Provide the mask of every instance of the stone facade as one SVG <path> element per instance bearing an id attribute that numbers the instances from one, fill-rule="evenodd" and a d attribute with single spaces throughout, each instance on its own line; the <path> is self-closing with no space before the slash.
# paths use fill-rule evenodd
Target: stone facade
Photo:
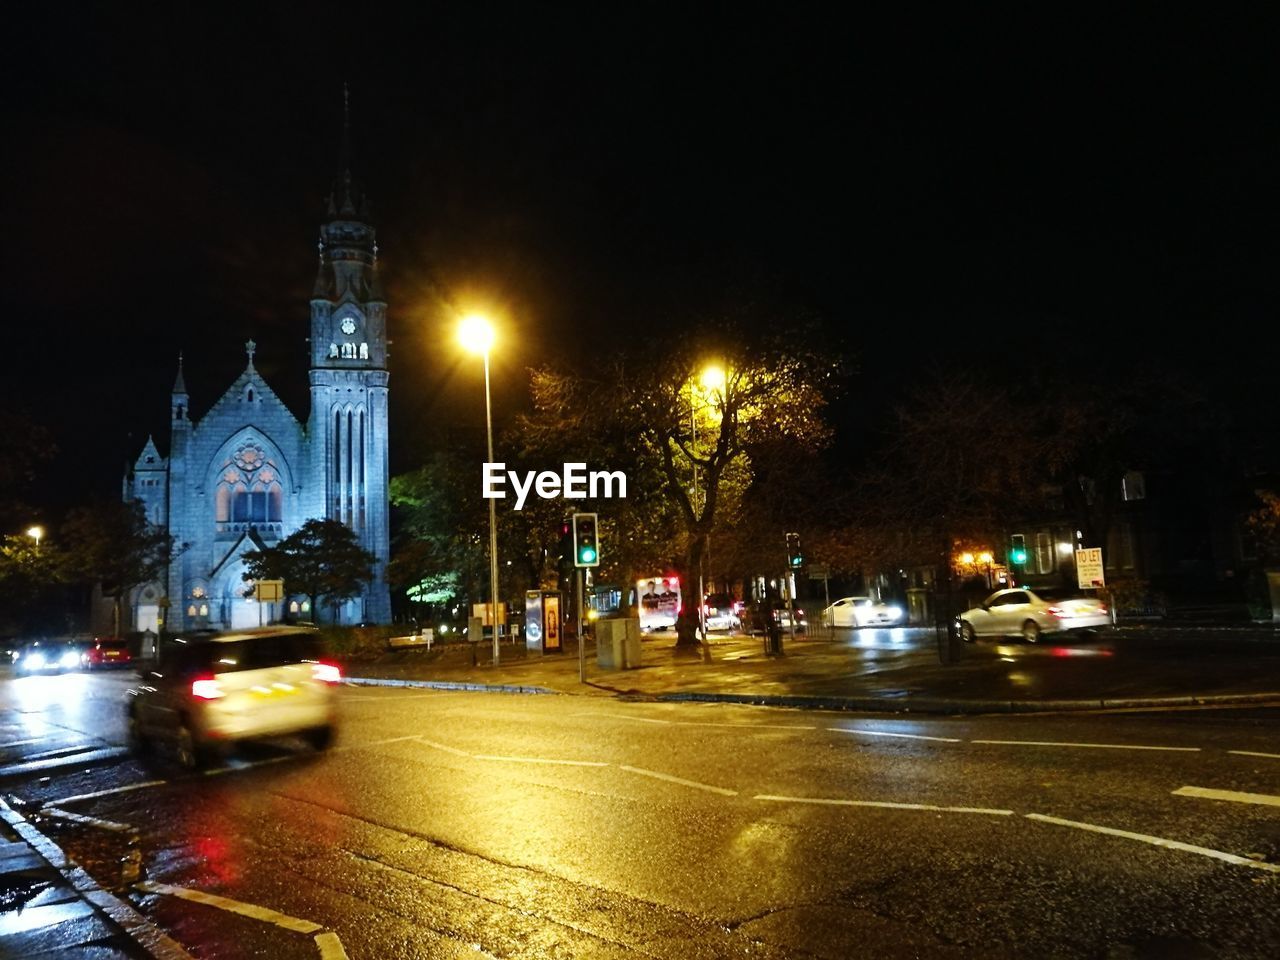
<path id="1" fill-rule="evenodd" d="M 341 519 L 377 559 L 376 576 L 363 595 L 344 603 L 338 615 L 342 622 L 390 622 L 390 597 L 384 574 L 389 554 L 388 447 L 388 392 L 386 304 L 377 273 L 377 244 L 365 201 L 354 202 L 349 173 L 335 186 L 320 236 L 320 264 L 311 302 L 310 357 L 311 412 L 304 427 L 254 368 L 254 342 L 247 343 L 248 365 L 211 409 L 197 420 L 193 417 L 181 365 L 171 395 L 169 457 L 163 458 L 150 438 L 125 482 L 124 497 L 141 499 L 152 522 L 167 526 L 180 552 L 170 566 L 167 583 L 146 585 L 133 597 L 134 629 L 181 629 L 250 627 L 288 612 L 304 619 L 330 619 L 308 609 L 304 597 L 292 596 L 282 608 L 269 609 L 245 598 L 243 553 L 286 538 L 311 517 Z"/>

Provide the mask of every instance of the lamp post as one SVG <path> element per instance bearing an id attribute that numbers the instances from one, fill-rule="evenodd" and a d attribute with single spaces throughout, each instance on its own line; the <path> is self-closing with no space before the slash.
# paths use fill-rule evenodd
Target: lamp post
<path id="1" fill-rule="evenodd" d="M 493 327 L 485 317 L 473 315 L 464 319 L 459 330 L 459 338 L 465 348 L 471 352 L 482 354 L 484 364 L 486 424 L 487 434 L 488 463 L 494 462 L 491 404 L 489 352 L 495 337 Z M 498 599 L 499 599 L 499 578 L 497 548 L 496 509 L 495 499 L 489 498 L 491 602 L 490 606 L 493 624 L 493 662 L 496 666 L 500 660 Z"/>
<path id="2" fill-rule="evenodd" d="M 27 528 L 26 534 L 35 540 L 35 551 L 38 556 L 40 545 L 40 541 L 44 534 L 44 528 L 38 525 Z"/>
<path id="3" fill-rule="evenodd" d="M 702 641 L 705 645 L 707 636 L 705 616 L 706 612 L 704 578 L 706 555 L 709 551 L 710 541 L 709 535 L 703 549 L 699 554 L 698 585 L 698 618 Z M 715 365 L 709 365 L 701 372 L 700 381 L 704 391 L 709 392 L 723 389 L 725 382 L 724 370 Z M 693 398 L 695 387 L 691 380 L 690 387 L 690 396 L 691 444 L 695 457 L 697 444 L 696 414 L 697 410 Z M 692 464 L 693 478 L 693 492 L 692 505 L 695 519 L 700 521 L 701 515 L 698 505 L 699 493 L 697 461 L 693 460 Z"/>

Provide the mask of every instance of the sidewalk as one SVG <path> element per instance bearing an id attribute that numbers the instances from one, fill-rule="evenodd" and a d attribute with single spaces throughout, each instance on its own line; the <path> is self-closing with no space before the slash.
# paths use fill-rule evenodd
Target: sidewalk
<path id="1" fill-rule="evenodd" d="M 784 657 L 767 657 L 760 638 L 713 636 L 706 652 L 676 650 L 672 636 L 644 640 L 638 669 L 605 670 L 597 665 L 594 647 L 587 641 L 584 682 L 580 682 L 576 646 L 570 641 L 563 653 L 544 655 L 504 642 L 498 666 L 491 664 L 491 645 L 477 647 L 474 667 L 470 644 L 439 644 L 432 650 L 401 650 L 367 661 L 345 662 L 343 673 L 355 683 L 410 683 L 457 689 L 479 689 L 670 700 L 705 700 L 868 711 L 966 713 L 1184 706 L 1229 703 L 1280 703 L 1280 635 L 1169 636 L 1162 632 L 1122 630 L 1097 639 L 1070 638 L 1033 645 L 983 643 L 965 648 L 959 664 L 941 665 L 931 630 L 838 630 L 834 639 L 784 639 Z"/>
<path id="2" fill-rule="evenodd" d="M 143 960 L 191 960 L 190 955 L 123 901 L 103 889 L 80 867 L 68 860 L 61 849 L 0 798 L 0 958 L 82 957 L 97 960 Z"/>

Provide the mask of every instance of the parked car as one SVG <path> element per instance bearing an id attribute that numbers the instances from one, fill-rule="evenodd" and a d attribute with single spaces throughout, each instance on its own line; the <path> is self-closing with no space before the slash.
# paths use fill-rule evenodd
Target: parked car
<path id="1" fill-rule="evenodd" d="M 903 622 L 904 612 L 901 607 L 874 600 L 866 596 L 844 597 L 834 602 L 822 612 L 822 622 L 826 625 L 838 627 L 860 627 L 878 625 L 895 625 Z"/>
<path id="2" fill-rule="evenodd" d="M 210 636 L 192 636 L 164 643 L 156 668 L 143 674 L 142 683 L 128 694 L 126 710 L 131 745 L 139 752 L 147 752 L 157 740 L 171 743 L 182 766 L 193 769 L 209 764 L 237 742 L 300 734 L 316 749 L 323 750 L 332 742 L 337 724 L 336 685 L 341 678 L 338 666 L 323 661 L 320 637 L 315 629 L 285 626 Z"/>
<path id="3" fill-rule="evenodd" d="M 84 662 L 85 650 L 83 644 L 62 640 L 33 640 L 22 645 L 15 652 L 13 661 L 14 671 L 18 676 L 37 674 L 54 674 L 81 670 Z"/>
<path id="4" fill-rule="evenodd" d="M 1092 597 L 1074 596 L 1057 596 L 1047 591 L 1035 591 L 1021 587 L 995 591 L 980 605 L 958 615 L 961 638 L 967 643 L 982 637 L 1020 636 L 1028 642 L 1036 642 L 1041 635 L 1110 625 L 1112 621 L 1106 604 Z"/>
<path id="5" fill-rule="evenodd" d="M 704 613 L 706 629 L 710 631 L 734 631 L 740 629 L 741 624 L 738 610 L 740 606 L 727 593 L 707 594 L 704 607 Z"/>
<path id="6" fill-rule="evenodd" d="M 86 646 L 84 657 L 84 665 L 91 670 L 113 667 L 126 667 L 132 665 L 132 658 L 127 640 L 119 637 L 101 637 Z"/>

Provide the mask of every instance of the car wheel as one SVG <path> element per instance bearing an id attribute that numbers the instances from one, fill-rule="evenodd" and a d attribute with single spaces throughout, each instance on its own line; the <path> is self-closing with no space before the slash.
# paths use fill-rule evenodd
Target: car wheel
<path id="1" fill-rule="evenodd" d="M 308 730 L 304 735 L 307 742 L 317 751 L 325 751 L 332 745 L 335 733 L 332 724 Z"/>
<path id="2" fill-rule="evenodd" d="M 974 643 L 976 639 L 976 635 L 973 626 L 968 622 L 962 622 L 960 632 L 961 639 L 965 643 Z"/>
<path id="3" fill-rule="evenodd" d="M 177 733 L 176 749 L 178 763 L 184 769 L 191 771 L 203 769 L 211 764 L 215 753 L 200 739 L 198 735 L 191 727 L 189 721 L 184 718 L 180 722 Z"/>
<path id="4" fill-rule="evenodd" d="M 1036 643 L 1040 638 L 1041 631 L 1039 626 L 1034 620 L 1027 620 L 1024 624 L 1022 630 L 1022 636 L 1025 641 L 1029 643 Z"/>

